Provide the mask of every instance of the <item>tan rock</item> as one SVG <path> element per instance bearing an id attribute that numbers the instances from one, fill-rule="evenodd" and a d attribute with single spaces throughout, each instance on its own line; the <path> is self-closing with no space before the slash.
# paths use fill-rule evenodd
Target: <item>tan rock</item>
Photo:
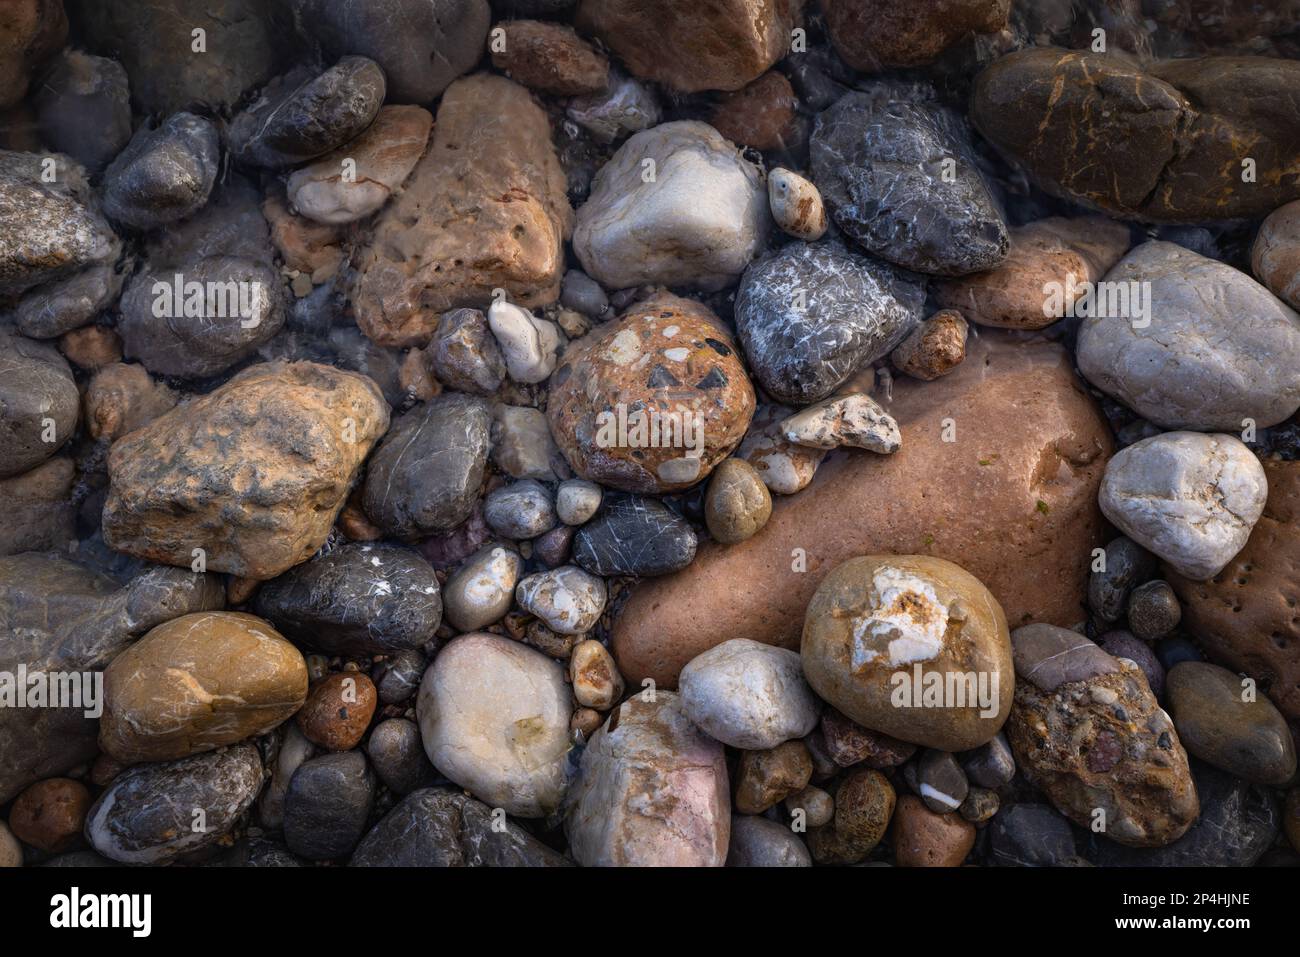
<path id="1" fill-rule="evenodd" d="M 736 452 L 736 457 L 750 464 L 770 491 L 782 495 L 793 495 L 809 485 L 826 453 L 824 450 L 797 445 L 786 438 L 782 426 L 783 422 L 796 412 L 793 408 L 775 404 L 767 404 L 760 407 L 754 415 L 749 429 Z"/>
<path id="2" fill-rule="evenodd" d="M 1090 550 L 1104 541 L 1096 494 L 1112 442 L 1107 424 L 1073 373 L 1070 358 L 1062 347 L 1040 341 L 1019 341 L 991 330 L 970 345 L 970 360 L 932 384 L 899 379 L 885 408 L 898 421 L 904 440 L 899 451 L 887 457 L 856 451 L 832 453 L 805 494 L 777 501 L 765 530 L 740 545 L 702 544 L 692 565 L 681 573 L 641 585 L 632 592 L 614 628 L 612 650 L 630 685 L 652 676 L 660 687 L 673 687 L 681 667 L 699 653 L 735 635 L 797 649 L 806 605 L 824 575 L 843 560 L 872 551 L 936 555 L 958 563 L 987 586 L 1014 626 L 1036 618 L 1068 626 L 1081 618 Z"/>
<path id="3" fill-rule="evenodd" d="M 237 612 L 202 612 L 186 615 L 155 628 L 115 658 L 104 673 L 104 712 L 100 721 L 99 746 L 115 758 L 128 763 L 166 761 L 220 748 L 273 729 L 303 706 L 307 693 L 307 665 L 301 653 L 261 618 Z"/>
<path id="4" fill-rule="evenodd" d="M 365 376 L 317 364 L 271 362 L 250 367 L 219 388 L 162 416 L 113 444 L 108 461 L 110 488 L 103 515 L 104 538 L 115 550 L 168 564 L 193 566 L 196 548 L 202 549 L 207 569 L 265 581 L 310 557 L 324 543 L 366 455 L 389 424 L 389 410 L 378 387 Z"/>
<path id="5" fill-rule="evenodd" d="M 8 823 L 15 836 L 27 844 L 50 853 L 59 853 L 71 849 L 80 841 L 85 820 L 92 802 L 89 792 L 81 782 L 66 778 L 48 778 L 30 786 L 16 799 L 10 811 Z"/>
<path id="6" fill-rule="evenodd" d="M 489 34 L 489 43 L 493 64 L 517 82 L 538 92 L 560 96 L 572 96 L 600 92 L 608 88 L 609 60 L 567 26 L 556 23 L 531 20 L 513 20 L 502 23 Z"/>
<path id="7" fill-rule="evenodd" d="M 809 832 L 809 845 L 815 862 L 826 864 L 852 864 L 860 862 L 877 846 L 885 834 L 896 805 L 896 793 L 886 777 L 879 770 L 861 769 L 848 774 L 835 793 L 833 821 L 830 826 L 818 828 Z"/>
<path id="8" fill-rule="evenodd" d="M 879 72 L 888 68 L 920 66 L 934 62 L 945 49 L 972 33 L 993 33 L 1007 27 L 1012 0 L 928 0 L 920 4 L 912 0 L 819 0 L 832 43 L 842 59 L 854 69 L 865 72 Z"/>
<path id="9" fill-rule="evenodd" d="M 1300 309 L 1300 199 L 1282 206 L 1269 215 L 1262 223 L 1252 248 L 1252 272 L 1270 291 L 1296 309 Z"/>
<path id="10" fill-rule="evenodd" d="M 752 537 L 765 525 L 771 514 L 772 506 L 771 495 L 756 469 L 742 458 L 729 457 L 718 466 L 710 480 L 704 506 L 706 524 L 714 540 L 723 544 L 734 544 Z"/>
<path id="11" fill-rule="evenodd" d="M 332 673 L 313 685 L 302 708 L 296 715 L 297 725 L 308 740 L 330 751 L 347 751 L 357 746 L 368 728 L 378 702 L 376 687 L 368 676 L 359 672 Z"/>
<path id="12" fill-rule="evenodd" d="M 798 138 L 797 113 L 798 102 L 790 83 L 782 73 L 769 71 L 743 88 L 722 98 L 709 117 L 709 122 L 725 137 L 736 144 L 766 151 L 782 149 L 795 143 Z"/>
<path id="13" fill-rule="evenodd" d="M 69 361 L 80 368 L 93 371 L 113 363 L 118 362 L 122 359 L 122 342 L 115 330 L 105 326 L 91 325 L 70 331 L 60 337 L 59 346 L 60 350 Z"/>
<path id="14" fill-rule="evenodd" d="M 0 523 L 0 556 L 62 548 L 74 538 L 76 510 L 71 499 L 77 472 L 72 459 L 66 456 L 55 456 L 30 470 L 9 478 L 0 479 L 0 502 L 4 502 L 4 521 Z"/>
<path id="15" fill-rule="evenodd" d="M 810 242 L 820 239 L 828 227 L 825 205 L 819 190 L 810 180 L 788 169 L 776 168 L 768 173 L 768 193 L 769 205 L 773 219 L 784 232 L 797 238 Z"/>
<path id="16" fill-rule="evenodd" d="M 291 211 L 283 194 L 278 190 L 272 189 L 263 203 L 262 212 L 270 227 L 272 242 L 280 254 L 286 268 L 306 277 L 309 284 L 323 284 L 336 276 L 344 260 L 343 233 L 341 226 L 319 223 Z M 298 296 L 306 295 L 311 290 L 294 281 L 293 289 Z"/>
<path id="17" fill-rule="evenodd" d="M 437 326 L 440 314 L 458 306 L 487 307 L 495 288 L 505 289 L 512 303 L 527 307 L 549 304 L 558 298 L 564 265 L 563 244 L 573 229 L 566 180 L 552 146 L 548 118 L 524 88 L 499 76 L 479 74 L 453 82 L 441 99 L 433 142 L 410 176 L 403 193 L 378 216 L 370 242 L 357 256 L 358 279 L 352 294 L 359 327 L 373 340 L 385 346 L 426 345 Z"/>
<path id="18" fill-rule="evenodd" d="M 935 313 L 916 327 L 902 343 L 895 348 L 890 358 L 895 368 L 914 378 L 930 381 L 949 373 L 965 359 L 968 327 L 965 319 L 958 310 L 944 309 Z"/>
<path id="19" fill-rule="evenodd" d="M 569 673 L 574 695 L 581 706 L 604 711 L 612 707 L 622 695 L 625 686 L 609 653 L 599 641 L 589 639 L 577 643 L 572 651 L 569 664 Z"/>
<path id="20" fill-rule="evenodd" d="M 938 814 L 927 808 L 921 798 L 908 794 L 899 799 L 893 818 L 892 841 L 896 865 L 902 867 L 960 867 L 973 847 L 976 836 L 976 828 L 957 814 Z"/>
<path id="21" fill-rule="evenodd" d="M 88 384 L 83 399 L 85 419 L 89 433 L 94 439 L 106 439 L 111 441 L 146 425 L 175 407 L 178 400 L 176 393 L 163 382 L 154 380 L 142 365 L 114 363 L 97 371 Z"/>
<path id="22" fill-rule="evenodd" d="M 807 747 L 801 740 L 785 741 L 771 749 L 742 751 L 736 777 L 735 810 L 744 814 L 760 814 L 807 786 L 813 773 L 813 762 Z"/>

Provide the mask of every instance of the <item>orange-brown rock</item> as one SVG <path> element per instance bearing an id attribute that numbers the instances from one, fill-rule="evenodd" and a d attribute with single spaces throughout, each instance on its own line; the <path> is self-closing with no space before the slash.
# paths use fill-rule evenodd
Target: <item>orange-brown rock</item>
<path id="1" fill-rule="evenodd" d="M 558 298 L 564 265 L 563 243 L 571 235 L 573 214 L 568 202 L 566 179 L 552 145 L 548 118 L 524 87 L 497 75 L 479 74 L 455 81 L 444 93 L 438 112 L 433 142 L 407 180 L 404 191 L 378 215 L 369 244 L 358 253 L 353 303 L 359 327 L 375 342 L 388 346 L 424 345 L 429 341 L 443 312 L 459 306 L 487 307 L 495 287 L 504 289 L 512 302 L 525 308 L 552 303 Z"/>
<path id="2" fill-rule="evenodd" d="M 517 82 L 539 92 L 561 96 L 573 96 L 599 92 L 608 88 L 609 60 L 566 25 L 534 20 L 512 20 L 499 25 L 503 36 L 489 38 L 493 64 Z"/>
<path id="3" fill-rule="evenodd" d="M 976 836 L 976 828 L 957 814 L 938 814 L 930 810 L 919 797 L 909 794 L 899 798 L 893 817 L 892 842 L 896 866 L 904 867 L 960 867 L 973 847 Z"/>
<path id="4" fill-rule="evenodd" d="M 19 103 L 27 95 L 31 70 L 38 63 L 62 47 L 67 37 L 69 24 L 64 9 L 63 0 L 8 0 L 0 6 L 0 109 L 6 109 Z"/>
<path id="5" fill-rule="evenodd" d="M 702 544 L 693 564 L 682 572 L 635 588 L 615 625 L 612 647 L 621 670 L 632 686 L 651 676 L 662 687 L 673 687 L 681 667 L 699 653 L 735 635 L 797 649 L 806 605 L 825 574 L 846 559 L 871 552 L 934 555 L 955 562 L 982 581 L 1000 603 L 1012 628 L 1034 619 L 1068 626 L 1082 618 L 1090 551 L 1105 539 L 1096 500 L 1101 474 L 1114 446 L 1106 422 L 1074 373 L 1069 355 L 1058 345 L 989 330 L 970 345 L 968 358 L 951 374 L 928 384 L 899 377 L 885 408 L 900 423 L 902 448 L 888 457 L 854 450 L 831 453 L 806 491 L 775 502 L 771 519 L 758 535 L 737 545 Z"/>
<path id="6" fill-rule="evenodd" d="M 953 309 L 942 309 L 921 323 L 891 354 L 891 361 L 898 370 L 917 379 L 929 381 L 947 374 L 965 359 L 968 325 L 960 312 Z"/>
<path id="7" fill-rule="evenodd" d="M 991 33 L 1006 27 L 1012 4 L 1010 0 L 833 0 L 820 0 L 831 42 L 842 59 L 857 71 L 876 72 L 889 68 L 918 66 L 934 62 L 945 49 L 972 33 Z"/>
<path id="8" fill-rule="evenodd" d="M 296 716 L 298 727 L 309 741 L 331 751 L 347 751 L 359 744 L 369 725 L 377 705 L 377 689 L 368 676 L 360 672 L 347 672 L 328 675 L 312 687 L 305 703 Z"/>
<path id="9" fill-rule="evenodd" d="M 311 284 L 323 284 L 336 276 L 344 258 L 343 231 L 342 226 L 319 223 L 301 215 L 296 215 L 290 210 L 282 193 L 272 189 L 262 204 L 262 211 L 271 231 L 271 240 L 282 259 L 286 268 L 307 277 Z M 296 294 L 304 295 L 311 290 L 296 283 L 293 287 Z"/>
<path id="10" fill-rule="evenodd" d="M 58 853 L 68 850 L 79 842 L 87 813 L 92 803 L 89 791 L 81 782 L 66 778 L 49 778 L 31 785 L 15 801 L 10 811 L 8 823 L 15 836 L 27 844 L 49 853 Z"/>
<path id="11" fill-rule="evenodd" d="M 813 857 L 818 863 L 853 864 L 863 860 L 884 836 L 896 806 L 896 792 L 883 773 L 873 769 L 857 769 L 848 774 L 835 792 L 833 822 L 829 825 L 809 831 L 808 842 Z"/>
<path id="12" fill-rule="evenodd" d="M 80 368 L 94 371 L 122 359 L 122 341 L 114 329 L 105 326 L 92 325 L 69 331 L 60 337 L 59 348 L 69 361 Z"/>
<path id="13" fill-rule="evenodd" d="M 178 400 L 176 393 L 161 381 L 155 381 L 141 364 L 113 363 L 97 371 L 88 384 L 83 399 L 85 419 L 88 431 L 93 438 L 113 440 L 147 424 L 175 407 Z"/>
<path id="14" fill-rule="evenodd" d="M 740 90 L 725 96 L 714 109 L 709 121 L 723 136 L 735 143 L 761 150 L 778 150 L 794 144 L 798 135 L 796 119 L 797 99 L 789 81 L 780 72 L 770 71 Z"/>

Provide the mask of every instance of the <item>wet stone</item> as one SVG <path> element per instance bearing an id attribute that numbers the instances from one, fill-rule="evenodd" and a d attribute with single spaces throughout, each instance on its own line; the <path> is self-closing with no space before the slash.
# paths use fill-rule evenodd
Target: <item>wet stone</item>
<path id="1" fill-rule="evenodd" d="M 1017 804 L 1004 808 L 995 816 L 989 828 L 991 861 L 998 866 L 1021 867 L 1044 867 L 1061 866 L 1076 855 L 1074 835 L 1070 823 L 1051 806 L 1043 804 Z"/>
<path id="2" fill-rule="evenodd" d="M 221 147 L 217 127 L 208 120 L 190 113 L 182 112 L 171 115 L 159 127 L 142 126 L 105 172 L 103 189 L 105 211 L 113 220 L 135 229 L 150 230 L 187 218 L 206 204 L 214 186 L 221 162 Z"/>
<path id="3" fill-rule="evenodd" d="M 595 575 L 632 575 L 645 577 L 667 574 L 688 566 L 695 556 L 697 536 L 689 524 L 655 499 L 632 496 L 619 496 L 608 500 L 599 515 L 580 528 L 574 539 L 573 556 L 574 562 Z"/>

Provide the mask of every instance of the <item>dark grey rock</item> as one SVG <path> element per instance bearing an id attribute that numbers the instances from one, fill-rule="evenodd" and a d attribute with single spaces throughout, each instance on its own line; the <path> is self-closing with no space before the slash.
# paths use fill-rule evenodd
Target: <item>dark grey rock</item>
<path id="1" fill-rule="evenodd" d="M 70 456 L 56 456 L 28 471 L 8 479 L 0 479 L 0 502 L 5 502 L 5 518 L 0 523 L 0 557 L 31 551 L 59 550 L 65 553 L 76 540 L 77 503 L 72 499 L 78 478 L 75 464 Z"/>
<path id="2" fill-rule="evenodd" d="M 956 812 L 968 795 L 969 786 L 965 773 L 953 753 L 930 749 L 923 753 L 917 764 L 916 774 L 920 797 L 931 811 L 942 814 Z"/>
<path id="3" fill-rule="evenodd" d="M 386 705 L 397 704 L 407 701 L 417 690 L 427 664 L 426 659 L 419 651 L 400 651 L 376 665 L 372 673 L 372 678 L 376 684 L 379 701 Z"/>
<path id="4" fill-rule="evenodd" d="M 364 834 L 374 798 L 374 780 L 364 755 L 356 750 L 319 756 L 303 763 L 293 775 L 286 795 L 284 814 L 284 835 L 287 846 L 294 853 L 309 860 L 326 860 L 348 856 Z"/>
<path id="5" fill-rule="evenodd" d="M 25 294 L 14 311 L 15 324 L 24 335 L 40 339 L 52 339 L 89 324 L 101 313 L 112 308 L 119 298 L 128 269 L 116 262 L 118 256 L 112 255 L 109 261 L 89 266 L 73 276 L 36 287 Z"/>
<path id="6" fill-rule="evenodd" d="M 1203 661 L 1205 657 L 1191 640 L 1181 635 L 1176 635 L 1165 639 L 1156 644 L 1154 651 L 1162 668 L 1167 672 L 1180 663 L 1186 661 Z"/>
<path id="7" fill-rule="evenodd" d="M 211 121 L 191 113 L 183 112 L 171 115 L 159 127 L 142 126 L 105 172 L 103 187 L 105 212 L 115 221 L 139 230 L 149 230 L 190 217 L 207 203 L 220 170 L 221 150 L 218 131 Z"/>
<path id="8" fill-rule="evenodd" d="M 989 823 L 989 842 L 991 862 L 996 865 L 1010 867 L 1052 867 L 1069 863 L 1076 855 L 1075 837 L 1070 823 L 1049 804 L 1016 804 L 1000 810 Z"/>
<path id="9" fill-rule="evenodd" d="M 981 787 L 992 789 L 996 789 L 1010 782 L 1014 776 L 1016 769 L 1013 753 L 1003 733 L 999 732 L 995 737 L 981 747 L 965 753 L 962 757 L 962 766 L 969 781 Z"/>
<path id="10" fill-rule="evenodd" d="M 80 398 L 71 369 L 64 358 L 52 345 L 32 340 L 0 327 L 0 478 L 24 473 L 48 459 L 72 437 L 79 417 Z"/>
<path id="11" fill-rule="evenodd" d="M 131 139 L 132 127 L 129 86 L 126 70 L 115 60 L 91 55 L 68 48 L 56 58 L 37 91 L 34 100 L 43 141 L 57 151 L 69 155 L 93 173 L 101 172 Z"/>
<path id="12" fill-rule="evenodd" d="M 1117 621 L 1123 615 L 1131 589 L 1155 575 L 1157 565 L 1155 557 L 1127 537 L 1121 536 L 1107 543 L 1105 549 L 1104 570 L 1091 572 L 1088 599 L 1089 606 L 1097 618 L 1106 623 Z"/>
<path id="13" fill-rule="evenodd" d="M 116 867 L 120 865 L 93 851 L 83 850 L 62 854 L 51 858 L 39 866 L 46 867 L 72 867 L 76 868 L 93 867 Z"/>
<path id="14" fill-rule="evenodd" d="M 1007 227 L 980 173 L 963 121 L 956 114 L 935 104 L 895 98 L 882 87 L 872 93 L 850 92 L 817 117 L 809 149 L 813 178 L 839 227 L 866 249 L 891 262 L 922 273 L 952 276 L 992 269 L 1006 257 L 1010 245 Z"/>
<path id="15" fill-rule="evenodd" d="M 554 528 L 558 520 L 550 492 L 538 480 L 526 479 L 496 489 L 487 496 L 484 503 L 484 518 L 491 530 L 497 534 L 511 540 L 525 540 L 534 538 Z"/>
<path id="16" fill-rule="evenodd" d="M 215 189 L 207 205 L 191 217 L 149 234 L 145 242 L 145 252 L 150 267 L 161 270 L 165 267 L 181 270 L 202 259 L 225 256 L 249 259 L 261 263 L 270 263 L 277 258 L 270 236 L 270 228 L 261 210 L 262 194 L 256 185 L 238 174 L 229 173 Z"/>
<path id="17" fill-rule="evenodd" d="M 507 375 L 505 361 L 485 315 L 478 309 L 460 308 L 441 315 L 438 327 L 425 351 L 430 367 L 437 379 L 447 388 L 472 394 L 488 396 L 496 393 Z"/>
<path id="18" fill-rule="evenodd" d="M 382 722 L 373 729 L 366 746 L 367 753 L 380 780 L 391 790 L 401 796 L 435 783 L 437 775 L 424 750 L 418 726 L 412 721 L 402 718 L 393 718 Z"/>
<path id="19" fill-rule="evenodd" d="M 1112 673 L 1120 669 L 1114 659 L 1088 638 L 1072 630 L 1040 623 L 1021 627 L 1012 632 L 1013 658 L 1017 679 L 1029 681 L 1043 691 L 1052 691 L 1060 685 L 1083 680 L 1099 674 Z"/>
<path id="20" fill-rule="evenodd" d="M 629 575 L 645 577 L 667 574 L 682 569 L 693 561 L 698 543 L 696 534 L 690 525 L 656 499 L 625 495 L 607 497 L 603 510 L 576 532 L 573 545 L 573 561 L 587 571 L 597 575 Z"/>
<path id="21" fill-rule="evenodd" d="M 1127 617 L 1130 631 L 1140 640 L 1151 642 L 1161 639 L 1173 631 L 1181 621 L 1181 606 L 1172 587 L 1164 580 L 1154 580 L 1139 586 L 1132 591 L 1128 603 Z"/>
<path id="22" fill-rule="evenodd" d="M 735 312 L 736 327 L 752 372 L 766 391 L 780 401 L 801 406 L 821 399 L 859 370 L 890 352 L 923 318 L 925 293 L 923 287 L 884 263 L 853 253 L 836 243 L 792 243 L 751 265 L 742 277 L 737 294 Z"/>
<path id="23" fill-rule="evenodd" d="M 533 543 L 533 555 L 549 568 L 555 568 L 568 562 L 571 551 L 572 543 L 576 530 L 573 526 L 561 524 L 535 539 Z"/>
<path id="24" fill-rule="evenodd" d="M 303 863 L 286 848 L 269 841 L 252 841 L 242 866 L 253 867 L 302 867 Z"/>
<path id="25" fill-rule="evenodd" d="M 523 18 L 528 17 L 552 17 L 563 13 L 571 9 L 577 4 L 578 0 L 491 0 L 493 11 L 501 17 Z"/>
<path id="26" fill-rule="evenodd" d="M 1099 639 L 1098 644 L 1106 652 L 1116 658 L 1128 658 L 1138 665 L 1146 677 L 1152 693 L 1159 699 L 1163 694 L 1165 671 L 1149 645 L 1139 640 L 1127 631 L 1116 630 L 1107 633 Z"/>
<path id="27" fill-rule="evenodd" d="M 607 295 L 598 283 L 580 270 L 570 269 L 563 277 L 561 291 L 561 302 L 564 306 L 597 320 L 608 318 L 610 303 Z"/>

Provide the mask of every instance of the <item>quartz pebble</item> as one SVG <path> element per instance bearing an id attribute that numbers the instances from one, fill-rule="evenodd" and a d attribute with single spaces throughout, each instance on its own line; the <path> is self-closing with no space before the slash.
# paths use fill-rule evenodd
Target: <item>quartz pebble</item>
<path id="1" fill-rule="evenodd" d="M 518 552 L 502 546 L 492 545 L 477 552 L 465 561 L 447 581 L 443 591 L 444 608 L 447 621 L 461 632 L 477 631 L 497 622 L 510 610 L 519 578 L 522 572 L 523 562 Z"/>
<path id="2" fill-rule="evenodd" d="M 559 519 L 567 525 L 580 526 L 584 524 L 594 516 L 600 507 L 602 499 L 602 489 L 598 484 L 581 479 L 569 479 L 559 485 L 556 496 L 556 508 Z"/>
<path id="3" fill-rule="evenodd" d="M 536 383 L 546 380 L 555 369 L 560 338 L 555 325 L 547 320 L 538 318 L 528 311 L 509 302 L 500 301 L 493 303 L 488 312 L 490 328 L 502 352 L 510 378 L 520 383 Z"/>

